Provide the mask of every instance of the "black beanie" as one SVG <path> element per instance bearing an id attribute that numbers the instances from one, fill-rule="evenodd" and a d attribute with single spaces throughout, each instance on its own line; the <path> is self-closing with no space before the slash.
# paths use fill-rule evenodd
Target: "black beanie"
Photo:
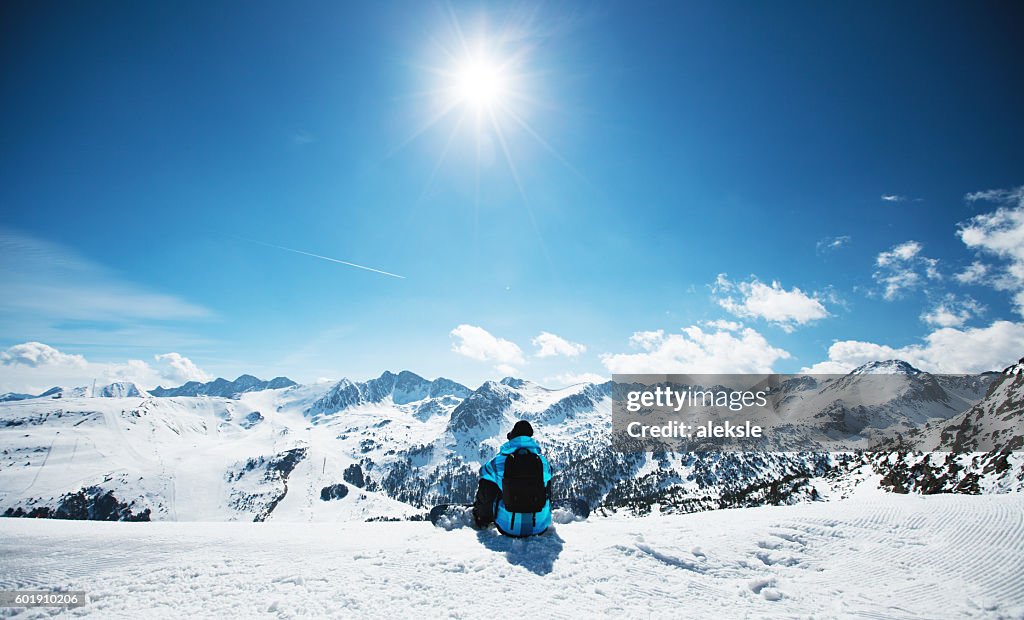
<path id="1" fill-rule="evenodd" d="M 529 422 L 525 420 L 519 420 L 514 426 L 511 432 L 507 433 L 507 439 L 511 440 L 516 437 L 523 436 L 533 437 L 533 429 Z"/>

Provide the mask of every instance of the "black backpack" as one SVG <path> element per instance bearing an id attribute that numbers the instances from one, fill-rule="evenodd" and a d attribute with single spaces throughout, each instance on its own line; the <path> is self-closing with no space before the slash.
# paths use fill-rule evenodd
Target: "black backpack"
<path id="1" fill-rule="evenodd" d="M 504 468 L 502 491 L 502 500 L 507 510 L 514 513 L 533 513 L 541 511 L 544 507 L 547 500 L 547 495 L 544 483 L 543 468 L 543 462 L 537 454 L 525 448 L 520 448 L 515 452 L 507 456 L 505 461 Z"/>

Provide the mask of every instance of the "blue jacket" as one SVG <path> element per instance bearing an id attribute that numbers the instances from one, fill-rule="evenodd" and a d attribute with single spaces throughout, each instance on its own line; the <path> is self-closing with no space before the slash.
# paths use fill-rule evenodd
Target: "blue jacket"
<path id="1" fill-rule="evenodd" d="M 551 525 L 551 504 L 548 500 L 541 511 L 536 513 L 512 513 L 505 509 L 504 504 L 499 497 L 494 513 L 496 526 L 503 534 L 514 536 L 528 536 L 542 533 Z M 499 454 L 483 466 L 480 471 L 480 477 L 492 481 L 501 489 L 506 457 L 521 448 L 525 448 L 540 456 L 543 466 L 543 482 L 546 487 L 552 478 L 551 468 L 546 458 L 542 455 L 539 447 L 532 437 L 519 436 L 510 440 L 501 446 Z"/>

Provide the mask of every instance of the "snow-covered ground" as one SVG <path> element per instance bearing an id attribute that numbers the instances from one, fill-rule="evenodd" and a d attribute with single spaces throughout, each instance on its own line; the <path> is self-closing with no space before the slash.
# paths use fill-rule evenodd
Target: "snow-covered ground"
<path id="1" fill-rule="evenodd" d="M 116 523 L 0 518 L 0 589 L 30 588 L 86 590 L 91 603 L 79 610 L 5 610 L 0 613 L 28 618 L 62 614 L 104 617 L 290 617 L 309 616 L 396 618 L 415 617 L 494 617 L 525 612 L 537 617 L 699 617 L 1024 618 L 1024 494 L 908 496 L 863 492 L 841 501 L 642 518 L 593 517 L 588 521 L 560 525 L 539 539 L 515 540 L 464 528 L 446 531 L 424 522 L 366 523 Z"/>

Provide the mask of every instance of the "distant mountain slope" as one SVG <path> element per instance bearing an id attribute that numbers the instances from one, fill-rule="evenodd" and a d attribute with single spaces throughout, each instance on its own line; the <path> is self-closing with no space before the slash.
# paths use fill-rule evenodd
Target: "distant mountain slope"
<path id="1" fill-rule="evenodd" d="M 970 409 L 950 420 L 950 424 L 943 429 L 940 441 L 932 449 L 958 452 L 1002 450 L 1018 451 L 1024 449 L 1024 372 L 1024 358 L 1019 363 L 1009 367 L 992 382 L 985 397 Z"/>
<path id="2" fill-rule="evenodd" d="M 157 397 L 198 396 L 217 396 L 226 398 L 237 399 L 241 394 L 271 389 L 278 389 L 290 387 L 297 385 L 295 382 L 285 377 L 277 377 L 268 381 L 263 381 L 251 375 L 245 374 L 232 381 L 221 378 L 205 383 L 192 381 L 175 388 L 156 387 L 149 393 Z"/>
<path id="3" fill-rule="evenodd" d="M 467 387 L 445 378 L 439 378 L 431 381 L 409 371 L 403 371 L 397 374 L 386 370 L 380 377 L 364 382 L 354 382 L 344 379 L 336 383 L 320 398 L 307 407 L 305 413 L 313 418 L 333 414 L 354 406 L 381 403 L 388 400 L 395 405 L 406 405 L 413 403 L 446 398 L 453 404 L 470 395 L 470 391 Z"/>
<path id="4" fill-rule="evenodd" d="M 726 507 L 809 502 L 868 481 L 898 492 L 1003 492 L 1024 489 L 1024 460 L 1008 449 L 1021 440 L 1006 429 L 1020 428 L 1022 372 L 949 378 L 922 372 L 901 362 L 880 362 L 843 376 L 793 379 L 781 385 L 778 395 L 808 425 L 853 424 L 877 414 L 875 422 L 909 429 L 902 444 L 878 454 L 811 452 L 730 452 L 724 453 L 616 452 L 611 445 L 611 395 L 621 387 L 608 382 L 551 389 L 517 378 L 489 381 L 473 390 L 447 379 L 429 380 L 406 370 L 357 383 L 346 379 L 333 384 L 297 385 L 286 379 L 264 382 L 250 376 L 145 392 L 128 383 L 96 388 L 105 398 L 91 398 L 89 388 L 53 389 L 45 397 L 0 403 L 0 513 L 78 518 L 151 518 L 157 520 L 341 520 L 408 517 L 435 503 L 472 501 L 480 465 L 495 454 L 515 420 L 529 420 L 556 473 L 554 488 L 557 497 L 580 497 L 606 513 L 692 512 Z M 973 451 L 990 439 L 1002 442 L 1003 452 L 922 456 L 920 440 L 946 432 L 949 444 Z M 845 389 L 874 399 L 837 417 L 847 402 Z M 869 388 L 882 369 L 897 376 L 882 394 Z"/>
<path id="5" fill-rule="evenodd" d="M 0 394 L 0 402 L 5 402 L 23 400 L 30 398 L 36 397 L 30 394 L 10 392 L 6 392 L 8 393 Z"/>
<path id="6" fill-rule="evenodd" d="M 986 373 L 980 377 L 988 382 L 989 386 L 983 398 L 965 411 L 940 424 L 926 425 L 922 432 L 907 436 L 907 445 L 891 453 L 871 455 L 868 459 L 871 469 L 881 476 L 881 487 L 900 493 L 992 493 L 1024 491 L 1024 362 L 1023 358 L 1019 363 L 1009 367 L 1001 373 Z M 961 385 L 971 378 L 961 378 L 957 383 Z"/>

